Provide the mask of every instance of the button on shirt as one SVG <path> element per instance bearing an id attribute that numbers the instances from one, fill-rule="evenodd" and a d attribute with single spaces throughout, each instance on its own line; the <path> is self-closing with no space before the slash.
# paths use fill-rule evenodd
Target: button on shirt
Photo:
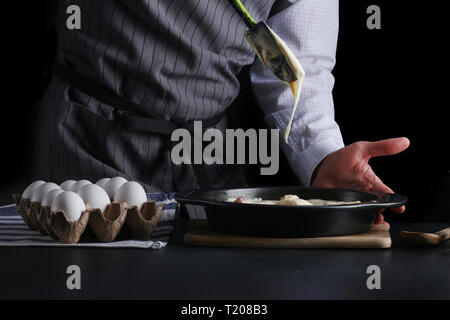
<path id="1" fill-rule="evenodd" d="M 331 72 L 335 64 L 335 59 L 338 31 L 338 0 L 282 0 L 276 2 L 274 9 L 279 11 L 265 22 L 282 38 L 297 57 L 302 65 L 306 75 L 304 80 L 300 98 L 287 144 L 283 140 L 279 143 L 293 170 L 305 186 L 309 186 L 314 169 L 327 155 L 343 147 L 344 143 L 338 124 L 334 121 L 334 106 L 332 94 L 334 78 Z M 262 63 L 257 59 L 251 68 L 250 73 L 251 85 L 258 103 L 265 115 L 265 121 L 272 128 L 278 128 L 283 133 L 288 124 L 291 114 L 294 100 L 290 88 L 281 82 L 269 70 L 265 75 Z"/>

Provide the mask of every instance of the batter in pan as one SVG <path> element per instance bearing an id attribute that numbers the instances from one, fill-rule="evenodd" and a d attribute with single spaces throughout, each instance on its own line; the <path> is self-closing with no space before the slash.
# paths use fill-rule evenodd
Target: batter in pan
<path id="1" fill-rule="evenodd" d="M 325 200 L 319 199 L 311 199 L 307 200 L 299 198 L 297 195 L 285 195 L 279 199 L 281 200 L 264 200 L 260 198 L 245 199 L 245 197 L 241 196 L 234 198 L 230 198 L 226 201 L 230 202 L 243 203 L 257 204 L 278 205 L 308 205 L 306 206 L 315 205 L 336 205 L 353 204 L 362 203 L 359 201 L 353 201 L 349 202 L 343 201 Z"/>

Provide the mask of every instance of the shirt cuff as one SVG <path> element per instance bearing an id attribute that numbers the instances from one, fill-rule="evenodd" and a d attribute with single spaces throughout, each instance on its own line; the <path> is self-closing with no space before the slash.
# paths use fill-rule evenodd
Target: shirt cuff
<path id="1" fill-rule="evenodd" d="M 306 149 L 300 152 L 293 152 L 287 153 L 287 157 L 293 171 L 298 177 L 304 186 L 309 187 L 311 183 L 311 179 L 314 171 L 317 166 L 325 157 L 334 152 L 344 147 L 343 142 L 331 137 L 330 138 L 314 142 Z"/>
<path id="2" fill-rule="evenodd" d="M 302 185 L 309 187 L 313 173 L 318 164 L 327 156 L 331 153 L 345 147 L 338 125 L 332 118 L 319 115 L 318 117 L 323 119 L 310 122 L 303 123 L 305 119 L 301 120 L 298 118 L 293 123 L 291 132 L 288 139 L 288 145 L 284 140 L 284 129 L 287 125 L 288 118 L 289 114 L 289 110 L 282 110 L 279 112 L 265 116 L 266 123 L 272 128 L 276 128 L 280 129 L 280 146 L 284 153 L 293 171 L 299 179 Z M 315 116 L 308 115 L 304 115 L 304 118 L 310 118 Z"/>

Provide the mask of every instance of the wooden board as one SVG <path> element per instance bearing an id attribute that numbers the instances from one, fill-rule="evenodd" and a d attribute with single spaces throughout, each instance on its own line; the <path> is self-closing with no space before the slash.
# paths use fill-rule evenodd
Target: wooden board
<path id="1" fill-rule="evenodd" d="M 254 237 L 235 235 L 231 234 L 217 233 L 209 229 L 207 222 L 191 222 L 190 229 L 184 236 L 184 243 L 189 245 L 200 246 L 227 247 L 272 248 L 389 248 L 391 245 L 391 240 L 389 232 L 386 225 L 382 224 L 373 226 L 367 233 L 330 237 L 304 238 L 274 238 Z"/>

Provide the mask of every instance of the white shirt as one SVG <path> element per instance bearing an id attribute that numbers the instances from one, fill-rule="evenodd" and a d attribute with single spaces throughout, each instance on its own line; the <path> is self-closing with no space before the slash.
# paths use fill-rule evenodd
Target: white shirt
<path id="1" fill-rule="evenodd" d="M 318 164 L 329 154 L 343 147 L 344 143 L 338 124 L 334 121 L 334 106 L 332 94 L 334 78 L 331 72 L 335 64 L 335 60 L 338 32 L 338 0 L 280 0 L 275 4 L 286 8 L 271 17 L 266 22 L 286 43 L 298 58 L 304 69 L 306 75 L 304 81 L 299 102 L 287 144 L 281 139 L 280 145 L 286 156 L 293 170 L 305 186 L 310 186 L 312 173 Z M 264 75 L 262 63 L 257 59 L 250 69 L 250 75 L 251 85 L 258 103 L 265 115 L 265 122 L 272 128 L 278 128 L 283 133 L 288 124 L 293 106 L 293 96 L 289 87 L 282 83 L 269 71 Z"/>

